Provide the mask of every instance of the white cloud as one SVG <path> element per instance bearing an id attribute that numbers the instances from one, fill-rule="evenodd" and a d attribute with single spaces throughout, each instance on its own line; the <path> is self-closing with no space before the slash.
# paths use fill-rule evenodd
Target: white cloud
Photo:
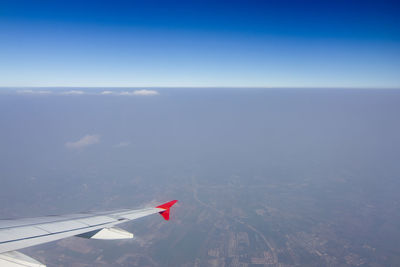
<path id="1" fill-rule="evenodd" d="M 20 90 L 16 92 L 19 94 L 39 94 L 41 95 L 52 94 L 52 91 L 46 90 L 33 90 L 30 89 L 26 90 Z"/>
<path id="2" fill-rule="evenodd" d="M 82 95 L 86 93 L 84 91 L 76 90 L 72 90 L 70 91 L 63 92 L 60 94 L 65 95 Z"/>
<path id="3" fill-rule="evenodd" d="M 119 91 L 121 92 L 115 91 L 104 91 L 99 94 L 103 95 L 110 95 L 129 96 L 150 96 L 159 95 L 159 92 L 153 90 L 141 89 L 143 90 L 127 91 Z"/>
<path id="4" fill-rule="evenodd" d="M 113 147 L 117 148 L 126 147 L 130 145 L 130 142 L 124 141 L 126 142 L 121 142 L 113 146 Z"/>
<path id="5" fill-rule="evenodd" d="M 72 142 L 68 142 L 64 145 L 68 148 L 73 149 L 79 149 L 92 145 L 96 144 L 100 142 L 100 136 L 98 135 L 85 135 L 85 136 L 78 140 L 78 141 Z"/>
<path id="6" fill-rule="evenodd" d="M 144 89 L 140 90 L 136 90 L 132 93 L 135 95 L 137 95 L 148 96 L 159 95 L 158 91 L 153 90 L 149 90 Z"/>
<path id="7" fill-rule="evenodd" d="M 99 94 L 104 95 L 110 95 L 115 93 L 112 91 L 104 91 Z"/>

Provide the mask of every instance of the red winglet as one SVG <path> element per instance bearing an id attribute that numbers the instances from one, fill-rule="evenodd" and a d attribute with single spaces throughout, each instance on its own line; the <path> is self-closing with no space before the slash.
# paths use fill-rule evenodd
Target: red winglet
<path id="1" fill-rule="evenodd" d="M 163 211 L 159 212 L 160 216 L 161 214 L 162 216 L 165 220 L 169 220 L 170 209 L 177 201 L 178 200 L 174 200 L 163 204 L 156 207 L 157 208 L 166 209 Z"/>

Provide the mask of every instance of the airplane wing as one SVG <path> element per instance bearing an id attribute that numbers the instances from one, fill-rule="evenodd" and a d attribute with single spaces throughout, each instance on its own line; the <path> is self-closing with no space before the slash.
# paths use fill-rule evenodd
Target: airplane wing
<path id="1" fill-rule="evenodd" d="M 165 220 L 169 220 L 170 209 L 178 200 L 174 200 L 153 208 L 149 208 L 134 210 L 120 210 L 108 212 L 94 213 L 83 213 L 60 216 L 53 216 L 36 218 L 9 220 L 0 220 L 0 266 L 46 266 L 27 256 L 15 250 L 61 239 L 73 236 L 96 239 L 120 239 L 133 238 L 133 234 L 113 226 L 129 221 L 157 213 L 161 214 Z"/>

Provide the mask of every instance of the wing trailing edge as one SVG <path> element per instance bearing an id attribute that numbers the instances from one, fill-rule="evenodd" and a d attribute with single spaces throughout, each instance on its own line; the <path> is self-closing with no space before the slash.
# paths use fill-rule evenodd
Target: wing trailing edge
<path id="1" fill-rule="evenodd" d="M 11 251 L 9 252 L 5 252 L 0 254 L 0 266 L 7 267 L 45 267 L 47 266 L 30 257 L 20 252 L 16 251 Z"/>

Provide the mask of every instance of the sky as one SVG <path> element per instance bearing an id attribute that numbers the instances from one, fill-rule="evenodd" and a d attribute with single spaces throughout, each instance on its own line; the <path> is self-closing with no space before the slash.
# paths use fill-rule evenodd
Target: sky
<path id="1" fill-rule="evenodd" d="M 125 87 L 330 87 L 400 88 L 400 5 L 394 1 L 194 1 L 46 1 L 0 0 L 0 87 L 24 86 Z"/>

